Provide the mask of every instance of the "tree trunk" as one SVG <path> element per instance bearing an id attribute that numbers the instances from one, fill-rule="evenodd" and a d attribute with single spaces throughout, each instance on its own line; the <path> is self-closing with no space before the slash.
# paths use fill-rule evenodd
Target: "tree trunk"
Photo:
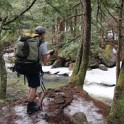
<path id="1" fill-rule="evenodd" d="M 53 25 L 52 28 L 52 35 L 53 35 L 52 39 L 52 43 L 55 43 L 56 38 L 55 35 L 56 35 L 55 32 L 55 25 Z"/>
<path id="2" fill-rule="evenodd" d="M 124 50 L 122 50 L 122 45 L 121 47 L 122 43 L 121 44 L 122 40 L 122 36 L 121 32 L 122 24 L 122 19 L 124 4 L 124 0 L 122 0 L 120 1 L 121 5 L 120 7 L 119 22 L 119 43 L 120 41 L 118 48 L 117 64 L 117 83 L 115 89 L 113 102 L 109 116 L 109 121 L 113 124 L 123 124 L 124 122 L 124 57 L 123 59 L 121 69 L 120 68 L 120 53 L 123 52 L 124 54 Z"/>
<path id="3" fill-rule="evenodd" d="M 76 62 L 73 73 L 70 80 L 70 84 L 76 85 L 83 86 L 86 73 L 89 61 L 90 46 L 91 36 L 91 0 L 83 0 L 83 12 L 85 13 L 83 18 L 84 22 L 84 24 L 82 34 L 82 38 L 80 48 L 78 52 L 78 53 L 77 57 Z"/>
<path id="4" fill-rule="evenodd" d="M 63 19 L 61 19 L 59 27 L 59 34 L 60 32 L 59 42 L 62 42 L 64 39 L 64 35 L 65 27 L 65 23 Z"/>
<path id="5" fill-rule="evenodd" d="M 77 29 L 77 18 L 79 17 L 75 16 L 74 19 L 74 37 L 76 37 Z M 75 15 L 77 15 L 78 14 L 77 7 L 75 10 Z"/>
<path id="6" fill-rule="evenodd" d="M 120 5 L 119 15 L 118 28 L 118 46 L 117 55 L 116 68 L 116 83 L 117 83 L 120 71 L 120 65 L 121 57 L 122 43 L 122 23 L 123 17 L 122 19 L 123 15 L 123 5 L 124 7 L 123 3 L 124 5 L 124 0 L 120 0 L 121 6 Z"/>
<path id="7" fill-rule="evenodd" d="M 114 97 L 112 106 L 109 116 L 109 121 L 113 123 L 111 124 L 123 124 L 124 122 L 124 61 L 123 61 L 121 69 L 119 76 L 118 82 L 115 89 Z"/>
<path id="8" fill-rule="evenodd" d="M 7 75 L 6 71 L 5 64 L 3 57 L 3 45 L 1 41 L 1 30 L 0 32 L 0 99 L 5 99 L 6 95 L 7 79 Z"/>

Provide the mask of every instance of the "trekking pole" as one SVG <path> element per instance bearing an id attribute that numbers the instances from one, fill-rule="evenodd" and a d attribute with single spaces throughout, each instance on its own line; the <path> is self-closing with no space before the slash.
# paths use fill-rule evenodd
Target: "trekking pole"
<path id="1" fill-rule="evenodd" d="M 42 103 L 47 93 L 46 90 L 43 80 L 43 77 L 44 73 L 42 72 L 40 72 L 40 84 L 42 91 L 41 96 L 40 94 L 39 102 L 40 108 L 43 112 Z"/>
<path id="2" fill-rule="evenodd" d="M 46 91 L 46 88 L 43 81 L 43 75 L 45 74 L 41 73 L 40 74 L 40 84 L 43 91 Z"/>

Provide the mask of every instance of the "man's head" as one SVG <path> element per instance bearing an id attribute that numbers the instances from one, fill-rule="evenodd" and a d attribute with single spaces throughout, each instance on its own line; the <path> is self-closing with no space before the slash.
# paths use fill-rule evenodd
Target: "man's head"
<path id="1" fill-rule="evenodd" d="M 46 29 L 42 26 L 38 26 L 35 28 L 35 32 L 37 35 L 38 33 L 40 37 L 43 38 L 44 38 L 46 31 Z"/>

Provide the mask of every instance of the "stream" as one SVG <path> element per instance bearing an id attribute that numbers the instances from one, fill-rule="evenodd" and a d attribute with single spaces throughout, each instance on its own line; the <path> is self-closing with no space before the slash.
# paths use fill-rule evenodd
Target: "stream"
<path id="1" fill-rule="evenodd" d="M 96 69 L 88 71 L 87 72 L 87 73 L 84 86 L 84 90 L 85 90 L 94 98 L 110 105 L 112 103 L 113 89 L 114 89 L 113 80 L 109 80 L 109 78 L 105 80 L 102 79 L 104 78 L 101 78 L 109 74 L 113 74 L 108 71 L 114 72 L 113 71 L 114 69 L 104 72 L 100 70 Z M 47 113 L 41 112 L 31 117 L 27 116 L 26 111 L 25 112 L 26 108 L 25 102 L 24 104 L 16 104 L 18 105 L 12 107 L 10 113 L 9 110 L 10 108 L 6 106 L 2 108 L 2 112 L 1 113 L 5 118 L 6 119 L 0 120 L 3 124 L 8 124 L 8 121 L 11 117 L 11 113 L 15 113 L 12 118 L 14 122 L 14 124 L 24 124 L 22 123 L 33 124 L 35 120 L 35 124 L 41 124 L 39 123 L 45 124 L 49 124 L 45 121 L 44 117 Z M 64 111 L 66 115 L 71 116 L 75 113 L 80 111 L 85 113 L 88 119 L 89 124 L 97 124 L 95 123 L 101 124 L 105 124 L 103 115 L 96 113 L 100 109 L 95 106 L 93 102 L 89 102 L 85 101 L 82 97 L 74 100 L 73 100 L 71 104 L 67 107 L 66 107 Z M 7 81 L 8 79 L 7 90 L 7 95 L 6 102 L 20 100 L 26 98 L 28 93 L 28 88 L 27 84 L 28 83 L 24 84 L 24 76 L 22 76 L 22 75 L 18 77 L 16 73 L 10 71 L 9 68 L 12 64 L 6 63 L 7 73 L 8 71 L 7 77 L 8 75 Z M 68 84 L 69 79 L 70 75 L 71 77 L 72 71 L 67 68 L 51 68 L 51 66 L 43 66 L 43 71 L 45 72 L 44 77 L 44 84 L 47 90 L 48 89 L 55 89 Z M 38 94 L 42 91 L 41 87 L 38 88 Z M 6 115 L 7 112 L 9 114 L 5 117 L 4 114 Z M 42 103 L 46 103 L 45 101 Z M 107 94 L 110 93 L 110 95 Z M 49 103 L 48 101 L 47 104 Z"/>
<path id="2" fill-rule="evenodd" d="M 85 90 L 93 97 L 108 104 L 111 104 L 114 92 L 115 78 L 115 72 L 116 68 L 115 67 L 113 68 L 108 69 L 108 71 L 99 70 L 99 69 L 88 70 L 86 76 L 84 87 L 84 91 Z M 24 81 L 24 77 L 22 76 L 18 77 L 17 74 L 10 71 L 9 67 L 13 66 L 12 65 L 10 62 L 10 61 L 14 54 L 12 53 L 8 54 L 5 54 L 4 57 L 8 74 L 7 94 L 7 100 L 17 99 L 22 97 L 22 98 L 27 96 L 28 88 L 27 83 L 25 86 Z M 58 88 L 60 87 L 68 84 L 69 78 L 71 76 L 72 72 L 67 68 L 61 67 L 63 68 L 58 68 L 52 69 L 51 66 L 43 66 L 43 71 L 45 72 L 44 77 L 44 83 L 46 88 L 49 89 Z M 38 92 L 40 92 L 42 91 L 40 87 L 38 88 Z"/>
<path id="3" fill-rule="evenodd" d="M 15 99 L 19 99 L 18 98 L 27 96 L 28 87 L 27 85 L 27 81 L 25 85 L 24 83 L 24 76 L 22 76 L 18 77 L 16 73 L 8 73 L 8 78 L 7 93 L 7 100 Z M 58 88 L 62 86 L 64 86 L 68 84 L 69 77 L 65 76 L 53 75 L 48 74 L 44 74 L 43 79 L 44 77 L 44 84 L 46 88 L 47 89 L 51 89 Z M 38 92 L 41 92 L 42 91 L 41 87 L 39 87 L 38 90 Z"/>
<path id="4" fill-rule="evenodd" d="M 18 77 L 16 73 L 8 73 L 8 79 L 7 94 L 7 100 L 12 100 L 22 98 L 27 96 L 28 88 L 27 84 L 24 84 L 24 77 L 22 76 Z M 47 90 L 48 89 L 53 89 L 58 88 L 62 86 L 64 86 L 68 84 L 69 78 L 68 76 L 56 75 L 46 74 L 45 72 L 44 77 L 44 84 Z M 95 95 L 91 93 L 89 93 L 92 97 L 101 101 L 105 103 L 110 104 L 112 103 L 112 99 L 105 97 Z M 84 86 L 85 89 L 85 86 L 87 90 L 87 88 L 89 89 L 91 87 L 95 87 L 93 86 L 97 87 L 97 86 L 99 87 L 100 85 L 93 83 L 95 84 L 92 84 L 88 85 L 87 81 Z M 38 92 L 41 92 L 42 91 L 41 87 L 39 87 L 38 90 Z M 107 88 L 106 86 L 102 86 L 100 87 L 108 89 Z M 95 91 L 95 88 L 94 89 Z"/>

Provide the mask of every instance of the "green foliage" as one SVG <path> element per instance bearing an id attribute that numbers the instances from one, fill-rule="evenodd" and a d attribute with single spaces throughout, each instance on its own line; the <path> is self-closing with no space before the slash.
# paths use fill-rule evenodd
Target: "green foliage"
<path id="1" fill-rule="evenodd" d="M 9 11 L 13 9 L 10 1 L 8 0 L 1 0 L 0 3 L 0 17 L 3 17 L 8 16 L 6 15 L 11 12 Z M 3 10 L 4 10 L 4 11 L 3 12 Z"/>
<path id="2" fill-rule="evenodd" d="M 79 46 L 79 42 L 81 41 L 77 40 L 75 41 L 74 41 L 70 43 L 68 43 L 68 42 L 64 44 L 62 48 L 60 49 L 59 54 L 60 56 L 64 57 L 71 58 L 71 60 L 76 60 L 77 52 Z"/>

